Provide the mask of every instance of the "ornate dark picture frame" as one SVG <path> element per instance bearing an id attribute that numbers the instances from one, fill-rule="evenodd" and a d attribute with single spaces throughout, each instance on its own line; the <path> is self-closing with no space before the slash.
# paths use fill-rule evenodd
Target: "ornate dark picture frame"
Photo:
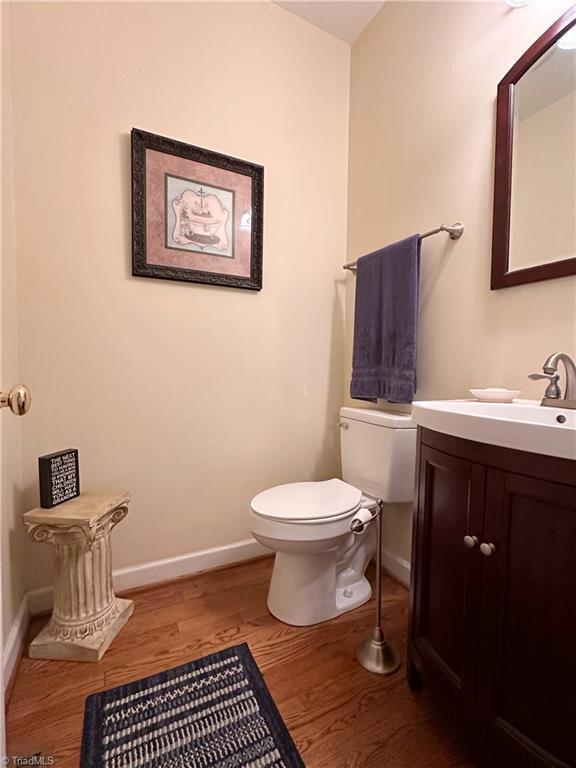
<path id="1" fill-rule="evenodd" d="M 536 62 L 572 27 L 576 24 L 576 3 L 567 11 L 530 46 L 505 76 L 498 85 L 497 99 L 495 165 L 491 281 L 492 290 L 576 274 L 576 258 L 569 258 L 536 266 L 513 270 L 509 269 L 510 223 L 511 219 L 512 165 L 514 122 L 514 90 L 517 83 Z"/>
<path id="2" fill-rule="evenodd" d="M 259 165 L 134 128 L 131 133 L 132 149 L 132 240 L 133 246 L 132 275 L 256 290 L 262 289 L 263 197 L 264 168 Z"/>

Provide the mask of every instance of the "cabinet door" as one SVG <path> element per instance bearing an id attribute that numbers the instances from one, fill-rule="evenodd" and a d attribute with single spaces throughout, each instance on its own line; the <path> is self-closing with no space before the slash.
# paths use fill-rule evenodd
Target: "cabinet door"
<path id="1" fill-rule="evenodd" d="M 481 561 L 478 544 L 468 549 L 464 542 L 464 536 L 481 536 L 483 520 L 485 468 L 421 445 L 417 517 L 416 522 L 415 566 L 412 626 L 412 643 L 425 665 L 463 707 L 471 711 L 474 703 Z"/>
<path id="2" fill-rule="evenodd" d="M 485 542 L 495 544 L 493 555 L 483 558 L 483 584 L 479 658 L 479 714 L 485 726 L 512 750 L 523 755 L 522 764 L 541 767 L 576 766 L 576 488 L 495 470 L 488 470 L 486 499 Z"/>

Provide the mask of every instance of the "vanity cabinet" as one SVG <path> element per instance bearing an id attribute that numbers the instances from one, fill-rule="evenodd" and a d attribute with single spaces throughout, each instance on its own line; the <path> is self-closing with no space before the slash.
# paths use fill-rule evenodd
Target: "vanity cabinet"
<path id="1" fill-rule="evenodd" d="M 496 767 L 519 766 L 533 768 L 574 768 L 576 764 L 576 462 L 477 443 L 419 428 L 419 461 L 413 547 L 413 572 L 408 677 L 412 687 L 428 683 L 455 704 L 487 765 Z"/>

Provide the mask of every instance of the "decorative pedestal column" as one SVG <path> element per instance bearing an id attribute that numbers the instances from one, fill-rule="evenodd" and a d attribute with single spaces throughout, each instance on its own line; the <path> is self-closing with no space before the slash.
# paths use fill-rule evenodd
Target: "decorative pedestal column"
<path id="1" fill-rule="evenodd" d="M 119 492 L 105 494 L 83 493 L 78 497 L 51 509 L 38 508 L 24 514 L 24 522 L 28 533 L 34 541 L 50 543 L 54 550 L 55 577 L 54 588 L 54 608 L 50 621 L 30 645 L 29 655 L 33 658 L 85 661 L 99 661 L 133 611 L 133 601 L 116 598 L 113 590 L 112 575 L 111 531 L 127 514 L 131 494 Z"/>

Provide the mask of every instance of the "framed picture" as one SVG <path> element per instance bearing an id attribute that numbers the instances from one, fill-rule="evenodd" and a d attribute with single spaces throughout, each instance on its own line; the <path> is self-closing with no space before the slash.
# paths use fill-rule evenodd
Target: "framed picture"
<path id="1" fill-rule="evenodd" d="M 238 159 L 137 129 L 132 129 L 132 198 L 133 275 L 139 276 L 210 284 L 258 290 L 262 289 L 263 167 Z"/>

